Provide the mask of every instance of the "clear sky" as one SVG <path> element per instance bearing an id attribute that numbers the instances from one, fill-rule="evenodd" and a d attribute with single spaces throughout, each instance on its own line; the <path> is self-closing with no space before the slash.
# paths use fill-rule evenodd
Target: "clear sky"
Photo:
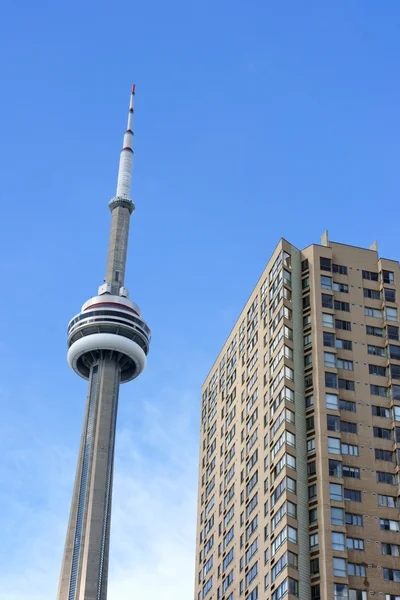
<path id="1" fill-rule="evenodd" d="M 280 237 L 302 247 L 318 241 L 326 228 L 333 240 L 367 247 L 377 238 L 382 256 L 399 259 L 399 209 L 400 6 L 398 1 L 352 0 L 323 1 L 186 0 L 30 2 L 3 1 L 0 18 L 0 98 L 2 115 L 0 137 L 0 275 L 4 286 L 0 297 L 0 440 L 0 594 L 1 600 L 51 600 L 55 598 L 82 422 L 87 385 L 70 370 L 66 361 L 66 324 L 103 281 L 110 219 L 107 203 L 115 192 L 118 161 L 132 81 L 137 83 L 133 196 L 137 209 L 132 222 L 126 284 L 154 333 L 147 369 L 140 379 L 122 388 L 119 414 L 111 555 L 110 600 L 187 600 L 193 597 L 200 385 Z"/>

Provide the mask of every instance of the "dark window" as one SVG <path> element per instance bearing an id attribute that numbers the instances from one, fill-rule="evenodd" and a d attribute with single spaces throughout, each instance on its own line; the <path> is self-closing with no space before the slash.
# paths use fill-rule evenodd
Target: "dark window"
<path id="1" fill-rule="evenodd" d="M 400 346 L 392 345 L 393 344 L 389 345 L 390 357 L 397 360 L 400 360 Z"/>
<path id="2" fill-rule="evenodd" d="M 339 274 L 346 275 L 348 274 L 348 271 L 347 266 L 332 264 L 332 271 Z"/>
<path id="3" fill-rule="evenodd" d="M 317 558 L 310 560 L 310 573 L 311 575 L 315 575 L 319 573 L 319 559 Z"/>
<path id="4" fill-rule="evenodd" d="M 366 325 L 366 333 L 369 335 L 377 336 L 379 337 L 383 337 L 383 329 L 378 327 Z"/>
<path id="5" fill-rule="evenodd" d="M 307 463 L 307 473 L 309 477 L 316 474 L 316 462 L 314 461 Z"/>
<path id="6" fill-rule="evenodd" d="M 329 459 L 329 476 L 340 477 L 342 477 L 342 462 L 334 459 Z"/>
<path id="7" fill-rule="evenodd" d="M 322 303 L 322 307 L 326 308 L 333 309 L 333 296 L 328 294 L 322 293 L 321 295 Z"/>
<path id="8" fill-rule="evenodd" d="M 348 433 L 357 434 L 357 424 L 351 422 L 341 421 L 340 426 L 340 431 L 343 433 Z"/>
<path id="9" fill-rule="evenodd" d="M 309 431 L 313 429 L 314 429 L 314 416 L 311 416 L 306 418 L 306 430 Z"/>
<path id="10" fill-rule="evenodd" d="M 362 515 L 355 514 L 351 513 L 345 513 L 345 520 L 346 524 L 358 526 L 362 526 L 363 524 L 363 520 Z"/>
<path id="11" fill-rule="evenodd" d="M 349 303 L 336 300 L 335 299 L 334 306 L 335 310 L 339 310 L 347 312 L 351 311 L 350 310 L 350 305 Z"/>
<path id="12" fill-rule="evenodd" d="M 310 287 L 310 283 L 309 276 L 305 277 L 307 278 L 302 279 L 302 289 L 304 290 Z"/>
<path id="13" fill-rule="evenodd" d="M 373 427 L 373 434 L 375 438 L 385 439 L 390 440 L 392 439 L 392 430 L 390 429 L 378 427 Z"/>
<path id="14" fill-rule="evenodd" d="M 338 339 L 336 341 L 336 348 L 346 350 L 352 351 L 352 341 L 348 340 Z"/>
<path id="15" fill-rule="evenodd" d="M 310 524 L 315 523 L 318 519 L 318 512 L 316 508 L 309 510 L 309 522 Z"/>
<path id="16" fill-rule="evenodd" d="M 315 484 L 309 487 L 308 488 L 308 497 L 309 499 L 313 499 L 313 498 L 317 497 L 317 487 Z"/>
<path id="17" fill-rule="evenodd" d="M 303 297 L 302 301 L 303 305 L 303 309 L 305 309 L 309 307 L 310 305 L 310 296 L 309 294 L 304 297 Z"/>
<path id="18" fill-rule="evenodd" d="M 385 348 L 383 347 L 372 345 L 368 345 L 368 354 L 378 356 L 385 356 Z"/>
<path id="19" fill-rule="evenodd" d="M 354 391 L 354 381 L 350 380 L 343 379 L 339 379 L 339 388 L 348 390 L 353 391 Z"/>
<path id="20" fill-rule="evenodd" d="M 379 483 L 384 483 L 392 485 L 396 484 L 395 483 L 395 475 L 391 473 L 378 471 L 376 473 L 376 481 Z"/>
<path id="21" fill-rule="evenodd" d="M 398 365 L 390 364 L 390 375 L 392 379 L 400 380 L 400 365 Z M 395 358 L 394 355 L 393 358 Z"/>
<path id="22" fill-rule="evenodd" d="M 320 257 L 320 269 L 326 271 L 331 271 L 331 259 L 328 258 Z"/>
<path id="23" fill-rule="evenodd" d="M 313 380 L 312 373 L 306 375 L 304 380 L 305 382 L 305 387 L 307 388 L 312 386 L 313 384 Z"/>
<path id="24" fill-rule="evenodd" d="M 396 400 L 400 400 L 400 386 L 398 385 L 392 385 L 391 388 L 391 395 L 392 399 Z"/>
<path id="25" fill-rule="evenodd" d="M 389 325 L 387 327 L 387 335 L 390 340 L 393 340 L 398 341 L 399 339 L 399 328 L 395 326 Z"/>
<path id="26" fill-rule="evenodd" d="M 382 278 L 384 283 L 389 284 L 394 284 L 394 272 L 383 270 L 382 273 Z"/>
<path id="27" fill-rule="evenodd" d="M 380 291 L 378 290 L 376 290 L 364 288 L 364 297 L 369 298 L 380 300 Z"/>
<path id="28" fill-rule="evenodd" d="M 330 415 L 328 413 L 327 418 L 327 427 L 328 431 L 330 431 L 339 432 L 340 428 L 340 420 L 338 416 Z"/>
<path id="29" fill-rule="evenodd" d="M 348 284 L 341 283 L 337 282 L 333 282 L 333 290 L 339 292 L 344 293 L 348 293 Z"/>
<path id="30" fill-rule="evenodd" d="M 337 375 L 333 373 L 325 372 L 325 386 L 329 388 L 337 388 Z"/>
<path id="31" fill-rule="evenodd" d="M 344 500 L 356 502 L 361 502 L 361 491 L 348 489 L 344 488 Z"/>
<path id="32" fill-rule="evenodd" d="M 324 346 L 331 347 L 335 347 L 335 337 L 333 333 L 325 332 L 323 332 L 323 342 Z"/>
<path id="33" fill-rule="evenodd" d="M 319 585 L 311 586 L 311 600 L 321 600 L 320 589 L 320 585 L 318 584 Z"/>
<path id="34" fill-rule="evenodd" d="M 343 477 L 346 478 L 351 478 L 360 479 L 360 469 L 357 467 L 352 467 L 343 465 Z"/>
<path id="35" fill-rule="evenodd" d="M 303 272 L 309 269 L 308 259 L 306 259 L 301 262 L 301 268 L 302 272 Z"/>
<path id="36" fill-rule="evenodd" d="M 369 373 L 372 375 L 386 376 L 386 367 L 378 365 L 371 365 L 370 363 L 369 368 Z"/>
<path id="37" fill-rule="evenodd" d="M 350 331 L 351 329 L 351 322 L 346 321 L 342 320 L 335 320 L 335 327 L 338 329 L 346 330 Z"/>
<path id="38" fill-rule="evenodd" d="M 393 456 L 391 451 L 382 449 L 375 449 L 375 458 L 376 460 L 380 460 L 388 462 L 392 462 L 393 460 Z"/>
<path id="39" fill-rule="evenodd" d="M 378 273 L 364 270 L 363 269 L 362 274 L 363 279 L 371 280 L 374 281 L 378 281 Z"/>
<path id="40" fill-rule="evenodd" d="M 388 395 L 388 388 L 384 387 L 385 386 L 370 385 L 370 391 L 371 395 L 375 395 L 383 397 L 387 397 Z"/>
<path id="41" fill-rule="evenodd" d="M 386 302 L 396 302 L 396 291 L 392 289 L 386 288 L 384 288 L 384 298 Z"/>
<path id="42" fill-rule="evenodd" d="M 355 402 L 344 400 L 339 399 L 339 409 L 341 410 L 345 410 L 351 412 L 356 412 L 356 406 Z"/>
<path id="43" fill-rule="evenodd" d="M 372 408 L 372 415 L 375 416 L 386 418 L 390 418 L 390 411 L 389 409 L 385 407 L 377 406 L 373 405 Z"/>

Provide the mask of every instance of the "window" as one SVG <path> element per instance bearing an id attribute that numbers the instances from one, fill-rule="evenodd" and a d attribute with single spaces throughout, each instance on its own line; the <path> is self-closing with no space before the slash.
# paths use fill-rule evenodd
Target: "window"
<path id="1" fill-rule="evenodd" d="M 336 348 L 346 350 L 352 351 L 352 341 L 348 340 L 338 339 L 336 341 Z"/>
<path id="2" fill-rule="evenodd" d="M 340 484 L 330 483 L 330 500 L 341 502 L 343 499 L 343 486 Z"/>
<path id="3" fill-rule="evenodd" d="M 391 451 L 382 449 L 375 449 L 375 459 L 390 462 L 394 461 L 393 460 L 393 456 Z"/>
<path id="4" fill-rule="evenodd" d="M 365 577 L 366 575 L 366 570 L 365 565 L 352 563 L 348 563 L 347 567 L 348 569 L 348 575 L 355 576 L 360 576 Z"/>
<path id="5" fill-rule="evenodd" d="M 354 391 L 354 381 L 350 380 L 343 379 L 339 378 L 338 382 L 339 384 L 339 388 L 351 391 Z"/>
<path id="6" fill-rule="evenodd" d="M 399 341 L 399 328 L 395 326 L 391 325 L 387 325 L 387 333 L 388 339 L 392 340 Z"/>
<path id="7" fill-rule="evenodd" d="M 312 508 L 314 509 L 309 510 L 309 524 L 312 524 L 317 522 L 318 520 L 318 513 L 317 508 Z"/>
<path id="8" fill-rule="evenodd" d="M 334 394 L 327 393 L 326 396 L 326 407 L 330 409 L 333 409 L 338 410 L 339 408 L 338 400 L 338 396 Z"/>
<path id="9" fill-rule="evenodd" d="M 327 347 L 331 347 L 334 348 L 335 346 L 335 337 L 333 333 L 327 332 L 323 332 L 323 345 Z"/>
<path id="10" fill-rule="evenodd" d="M 400 346 L 399 346 L 391 344 L 389 346 L 389 350 L 390 358 L 397 359 L 395 360 L 400 360 Z"/>
<path id="11" fill-rule="evenodd" d="M 311 586 L 311 600 L 321 600 L 320 590 L 320 586 L 319 584 L 317 585 Z"/>
<path id="12" fill-rule="evenodd" d="M 347 478 L 351 478 L 360 479 L 360 469 L 357 467 L 352 467 L 345 465 L 343 467 L 343 477 Z M 344 499 L 349 499 L 347 498 L 346 498 L 346 494 Z"/>
<path id="13" fill-rule="evenodd" d="M 328 413 L 327 418 L 327 427 L 328 431 L 340 432 L 340 420 L 338 416 L 330 415 Z"/>
<path id="14" fill-rule="evenodd" d="M 343 443 L 342 445 L 341 443 L 341 453 L 345 455 L 359 456 L 358 450 L 358 446 L 356 445 L 347 444 Z"/>
<path id="15" fill-rule="evenodd" d="M 351 412 L 356 412 L 356 406 L 355 402 L 351 401 L 343 400 L 339 400 L 339 406 L 340 410 L 343 410 Z"/>
<path id="16" fill-rule="evenodd" d="M 333 309 L 333 296 L 328 294 L 322 293 L 321 296 L 322 307 L 324 308 Z"/>
<path id="17" fill-rule="evenodd" d="M 335 373 L 325 372 L 325 386 L 328 388 L 337 388 L 337 376 Z"/>
<path id="18" fill-rule="evenodd" d="M 378 494 L 378 505 L 384 507 L 396 508 L 397 504 L 397 500 L 396 497 Z"/>
<path id="19" fill-rule="evenodd" d="M 396 544 L 386 543 L 381 542 L 381 550 L 383 555 L 395 556 L 399 557 L 400 555 L 400 546 Z"/>
<path id="20" fill-rule="evenodd" d="M 332 290 L 332 278 L 328 276 L 322 275 L 320 277 L 321 284 L 321 288 L 327 290 Z"/>
<path id="21" fill-rule="evenodd" d="M 329 459 L 329 476 L 338 477 L 342 477 L 342 462 L 334 459 Z"/>
<path id="22" fill-rule="evenodd" d="M 390 374 L 391 379 L 400 379 L 400 365 L 396 365 L 391 363 L 389 366 Z"/>
<path id="23" fill-rule="evenodd" d="M 336 354 L 328 352 L 324 352 L 324 366 L 334 368 L 336 367 Z"/>
<path id="24" fill-rule="evenodd" d="M 334 305 L 335 310 L 338 310 L 346 312 L 350 312 L 350 304 L 346 302 L 335 300 Z"/>
<path id="25" fill-rule="evenodd" d="M 368 354 L 378 356 L 382 356 L 383 358 L 386 354 L 385 349 L 386 348 L 378 346 L 374 345 L 368 345 L 367 350 L 368 348 Z"/>
<path id="26" fill-rule="evenodd" d="M 357 502 L 361 502 L 361 491 L 348 489 L 344 488 L 344 498 L 346 501 Z"/>
<path id="27" fill-rule="evenodd" d="M 363 291 L 364 293 L 364 297 L 374 299 L 380 300 L 381 295 L 379 290 L 375 290 L 366 288 L 365 287 Z"/>
<path id="28" fill-rule="evenodd" d="M 342 577 L 346 577 L 347 572 L 346 571 L 346 560 L 343 558 L 333 557 L 333 572 L 335 576 Z"/>
<path id="29" fill-rule="evenodd" d="M 336 319 L 335 322 L 336 329 L 351 331 L 351 322 L 347 321 L 341 320 Z"/>
<path id="30" fill-rule="evenodd" d="M 334 316 L 330 314 L 326 313 L 322 313 L 322 323 L 323 327 L 330 328 L 334 328 Z"/>
<path id="31" fill-rule="evenodd" d="M 366 325 L 366 333 L 369 335 L 377 336 L 379 337 L 383 337 L 384 333 L 383 334 L 383 329 L 378 327 Z"/>
<path id="32" fill-rule="evenodd" d="M 314 533 L 309 536 L 310 544 L 310 549 L 314 549 L 314 548 L 318 547 L 319 542 L 318 539 L 318 533 Z"/>
<path id="33" fill-rule="evenodd" d="M 382 439 L 392 440 L 392 431 L 393 430 L 384 428 L 378 427 L 373 427 L 373 433 L 374 437 Z"/>
<path id="34" fill-rule="evenodd" d="M 346 540 L 346 545 L 347 549 L 364 551 L 364 542 L 362 539 L 354 538 L 349 538 L 349 536 Z"/>
<path id="35" fill-rule="evenodd" d="M 399 532 L 399 521 L 387 519 L 382 519 L 381 517 L 380 522 L 380 530 Z"/>
<path id="36" fill-rule="evenodd" d="M 345 275 L 349 274 L 348 273 L 347 266 L 332 264 L 332 272 L 335 273 Z"/>
<path id="37" fill-rule="evenodd" d="M 363 591 L 359 590 L 349 589 L 349 600 L 367 600 L 367 591 Z"/>
<path id="38" fill-rule="evenodd" d="M 331 259 L 323 257 L 320 257 L 320 269 L 324 271 L 331 271 Z"/>
<path id="39" fill-rule="evenodd" d="M 345 535 L 344 533 L 334 532 L 332 530 L 332 549 L 340 551 L 344 551 L 345 549 Z"/>
<path id="40" fill-rule="evenodd" d="M 340 439 L 338 438 L 328 437 L 328 452 L 332 454 L 340 454 L 341 452 L 340 443 Z"/>
<path id="41" fill-rule="evenodd" d="M 383 283 L 390 284 L 394 284 L 394 272 L 383 270 L 382 273 L 382 277 Z"/>
<path id="42" fill-rule="evenodd" d="M 370 385 L 370 391 L 371 395 L 375 395 L 383 397 L 387 397 L 388 395 L 388 388 L 381 386 L 374 385 Z"/>
<path id="43" fill-rule="evenodd" d="M 383 569 L 384 575 L 384 579 L 390 581 L 400 582 L 400 570 L 398 570 L 390 568 L 385 568 Z"/>
<path id="44" fill-rule="evenodd" d="M 386 288 L 385 287 L 383 291 L 384 293 L 384 300 L 387 302 L 396 302 L 396 291 L 392 289 Z"/>
<path id="45" fill-rule="evenodd" d="M 303 279 L 302 280 L 302 289 L 304 290 L 310 287 L 310 281 L 309 276 L 308 276 Z"/>
<path id="46" fill-rule="evenodd" d="M 363 524 L 363 520 L 362 515 L 351 513 L 345 513 L 345 523 L 348 525 L 360 526 L 360 528 Z"/>
<path id="47" fill-rule="evenodd" d="M 348 600 L 348 589 L 347 585 L 335 583 L 334 586 L 334 600 Z"/>
<path id="48" fill-rule="evenodd" d="M 386 313 L 386 320 L 388 320 L 397 321 L 398 319 L 397 308 L 392 308 L 386 307 L 385 311 Z"/>
<path id="49" fill-rule="evenodd" d="M 339 292 L 344 293 L 348 293 L 348 284 L 341 283 L 337 282 L 334 282 L 333 285 L 333 290 Z"/>
<path id="50" fill-rule="evenodd" d="M 353 370 L 353 361 L 338 359 L 337 362 L 337 368 L 343 369 L 346 370 Z"/>
<path id="51" fill-rule="evenodd" d="M 386 377 L 387 371 L 386 367 L 384 366 L 369 364 L 369 373 L 372 375 L 382 376 Z"/>
<path id="52" fill-rule="evenodd" d="M 302 272 L 307 271 L 309 267 L 308 262 L 308 260 L 306 259 L 301 262 L 301 268 Z"/>
<path id="53" fill-rule="evenodd" d="M 343 526 L 344 524 L 344 510 L 341 508 L 335 507 L 331 507 L 331 523 L 332 525 L 336 525 Z"/>
<path id="54" fill-rule="evenodd" d="M 308 499 L 310 500 L 316 497 L 317 497 L 317 488 L 316 484 L 315 484 L 308 487 Z"/>
<path id="55" fill-rule="evenodd" d="M 370 307 L 365 307 L 364 310 L 365 316 L 373 317 L 378 318 L 382 318 L 382 311 L 379 309 L 374 308 Z"/>
<path id="56" fill-rule="evenodd" d="M 311 344 L 312 342 L 312 335 L 310 334 L 308 334 L 304 336 L 304 345 L 305 347 Z"/>
<path id="57" fill-rule="evenodd" d="M 357 424 L 351 422 L 341 421 L 340 426 L 340 430 L 342 433 L 346 433 L 357 434 Z"/>
<path id="58" fill-rule="evenodd" d="M 377 471 L 376 474 L 376 481 L 379 483 L 385 483 L 391 485 L 395 485 L 396 481 L 395 480 L 395 475 L 391 473 L 387 472 Z"/>
<path id="59" fill-rule="evenodd" d="M 310 574 L 311 576 L 316 575 L 319 573 L 319 559 L 317 558 L 310 560 Z"/>
<path id="60" fill-rule="evenodd" d="M 362 270 L 362 278 L 365 279 L 373 281 L 378 281 L 378 273 L 364 270 Z"/>

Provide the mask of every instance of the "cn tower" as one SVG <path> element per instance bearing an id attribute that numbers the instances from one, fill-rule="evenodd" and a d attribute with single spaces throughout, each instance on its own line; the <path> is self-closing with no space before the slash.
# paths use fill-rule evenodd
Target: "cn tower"
<path id="1" fill-rule="evenodd" d="M 139 376 L 145 368 L 151 334 L 150 329 L 142 318 L 140 309 L 128 296 L 128 291 L 125 285 L 125 273 L 130 217 L 135 207 L 130 197 L 131 177 L 133 157 L 133 135 L 132 126 L 134 107 L 135 86 L 132 86 L 127 126 L 120 158 L 116 196 L 109 203 L 111 214 L 111 226 L 105 279 L 96 296 L 85 302 L 80 313 L 71 320 L 68 326 L 68 362 L 74 371 L 89 382 L 83 429 L 57 598 L 59 600 L 107 600 L 107 591 L 115 436 L 119 390 L 120 384 L 128 382 Z"/>

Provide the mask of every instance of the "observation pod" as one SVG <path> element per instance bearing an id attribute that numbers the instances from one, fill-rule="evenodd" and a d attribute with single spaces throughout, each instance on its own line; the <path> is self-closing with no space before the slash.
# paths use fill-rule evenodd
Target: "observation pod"
<path id="1" fill-rule="evenodd" d="M 71 320 L 68 326 L 68 363 L 75 372 L 85 379 L 89 380 L 91 368 L 101 357 L 113 355 L 120 370 L 120 382 L 124 383 L 133 380 L 145 369 L 151 336 L 151 331 L 140 315 L 140 309 L 135 303 L 126 298 L 110 294 L 105 294 L 91 299 L 84 304 L 80 313 Z"/>

